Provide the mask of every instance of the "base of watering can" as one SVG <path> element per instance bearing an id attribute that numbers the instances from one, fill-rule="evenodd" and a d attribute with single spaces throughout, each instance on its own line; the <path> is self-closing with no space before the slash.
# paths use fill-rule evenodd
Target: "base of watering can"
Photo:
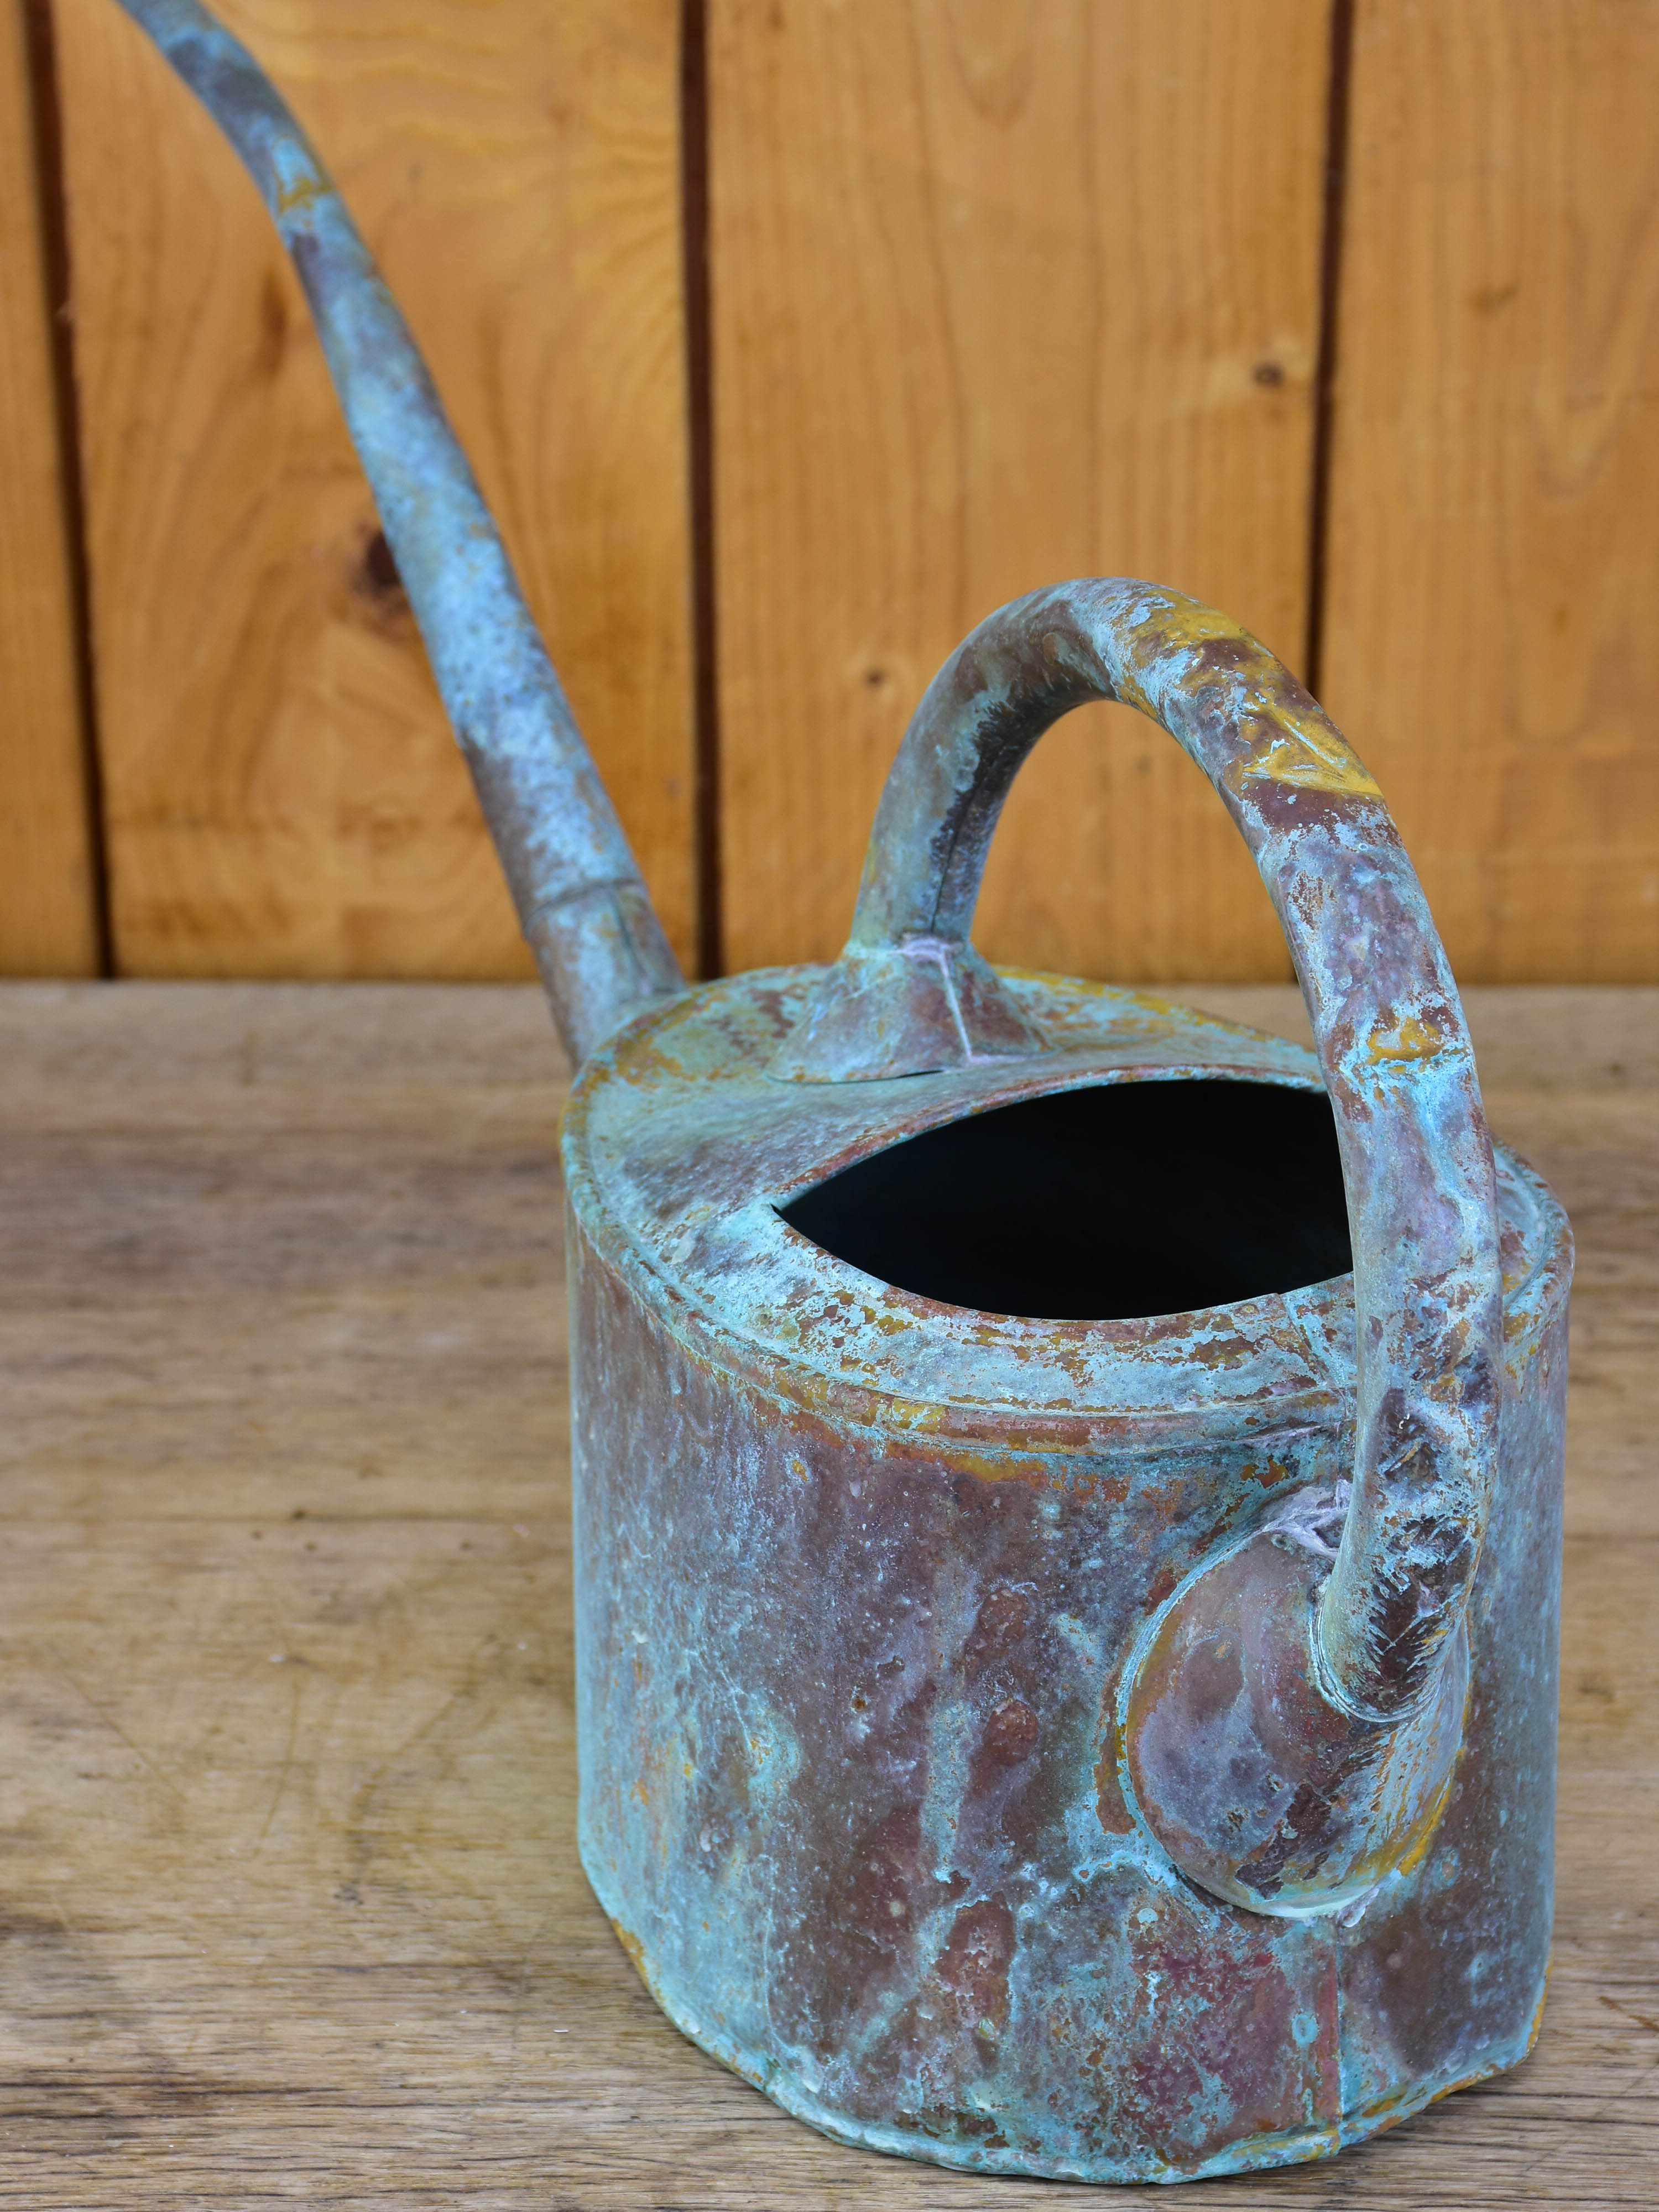
<path id="1" fill-rule="evenodd" d="M 955 2114 L 963 2132 L 953 2136 L 948 2117 L 932 2111 L 912 2122 L 866 2118 L 825 2100 L 797 2068 L 743 2045 L 722 2032 L 706 2005 L 660 1972 L 615 1905 L 583 1848 L 584 1871 L 623 1949 L 656 2005 L 686 2039 L 793 2117 L 836 2143 L 963 2172 L 1097 2185 L 1175 2184 L 1265 2171 L 1328 2158 L 1413 2117 L 1443 2098 L 1512 2069 L 1531 2053 L 1541 2024 L 1545 1990 L 1541 1988 L 1525 2032 L 1492 2051 L 1474 2067 L 1413 2081 L 1367 2105 L 1302 2128 L 1243 2136 L 1192 2163 L 1176 2162 L 1143 2148 L 1121 2155 L 1077 2154 L 1060 2145 L 993 2143 L 977 2138 L 984 2120 L 977 2112 Z"/>

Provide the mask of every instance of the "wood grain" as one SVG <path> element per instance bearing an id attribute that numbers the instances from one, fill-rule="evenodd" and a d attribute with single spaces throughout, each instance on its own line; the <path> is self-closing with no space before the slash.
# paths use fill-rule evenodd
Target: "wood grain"
<path id="1" fill-rule="evenodd" d="M 0 994 L 0 1373 L 7 1392 L 0 1555 L 0 2203 L 77 2212 L 305 2203 L 503 2212 L 902 2208 L 953 2212 L 1106 2203 L 1099 2191 L 958 2177 L 823 2142 L 684 2042 L 651 2006 L 575 1870 L 558 1191 L 551 1150 L 560 1069 L 531 994 L 414 987 L 15 986 Z M 1557 1958 L 1538 2053 L 1514 2076 L 1456 2096 L 1338 2163 L 1182 2190 L 1182 2206 L 1368 2209 L 1650 2205 L 1659 2135 L 1659 1893 L 1650 1849 L 1659 1770 L 1659 1504 L 1630 1452 L 1659 1413 L 1659 1094 L 1555 1045 L 1544 1087 L 1509 1082 L 1495 1118 L 1553 1181 L 1577 1222 Z M 1652 1000 L 1621 1001 L 1650 1049 Z M 1169 2210 L 1166 2191 L 1111 2197 Z M 1611 1000 L 1576 1026 L 1605 1034 Z"/>
<path id="2" fill-rule="evenodd" d="M 1343 269 L 1325 672 L 1325 700 L 1389 793 L 1460 975 L 1470 981 L 1654 981 L 1659 974 L 1659 636 L 1651 612 L 1659 555 L 1659 149 L 1652 126 L 1659 73 L 1659 9 L 1645 0 L 1358 1 Z"/>
<path id="3" fill-rule="evenodd" d="M 0 974 L 90 975 L 98 965 L 70 546 L 54 392 L 48 294 L 24 6 L 9 0 L 0 10 Z"/>
<path id="4" fill-rule="evenodd" d="M 113 928 L 120 967 L 149 975 L 507 975 L 530 972 L 497 870 L 334 402 L 301 298 L 254 193 L 209 119 L 109 0 L 58 0 L 100 716 L 109 808 Z M 672 932 L 683 950 L 692 936 L 684 380 L 679 262 L 677 9 L 671 0 L 544 6 L 538 0 L 234 0 L 221 11 L 273 71 L 329 159 L 425 349 Z"/>
<path id="5" fill-rule="evenodd" d="M 731 964 L 833 957 L 843 941 L 875 801 L 906 719 L 936 665 L 972 624 L 1011 596 L 1077 574 L 1139 573 L 1221 605 L 1295 664 L 1303 647 L 1328 27 L 1325 0 L 903 0 L 879 9 L 713 0 L 710 47 L 715 495 L 726 934 Z M 1104 975 L 1278 977 L 1290 971 L 1266 898 L 1208 787 L 1168 738 L 1125 709 L 1090 708 L 1046 739 L 1011 800 L 992 861 L 977 939 L 994 957 Z"/>

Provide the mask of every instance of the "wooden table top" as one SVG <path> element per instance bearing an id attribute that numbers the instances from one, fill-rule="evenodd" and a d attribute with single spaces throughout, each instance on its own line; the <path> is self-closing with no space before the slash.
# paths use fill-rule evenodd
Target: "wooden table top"
<path id="1" fill-rule="evenodd" d="M 0 1759 L 0 2203 L 50 2209 L 340 2204 L 380 2208 L 984 2208 L 1113 2201 L 1080 2187 L 971 2179 L 823 2142 L 682 2039 L 647 1999 L 575 1862 L 560 1207 L 552 1145 L 562 1073 L 533 993 L 459 987 L 14 985 L 0 988 L 0 1191 L 8 1263 L 0 1288 L 0 1364 L 5 1390 Z M 1555 1184 L 1578 1231 L 1567 1535 L 1559 1899 L 1553 1978 L 1537 2054 L 1513 2076 L 1458 2095 L 1337 2162 L 1183 2190 L 1182 2207 L 1644 2206 L 1659 2199 L 1659 1494 L 1651 1476 L 1659 1393 L 1659 992 L 1472 994 L 1493 1124 Z M 1285 994 L 1194 994 L 1289 1020 Z"/>

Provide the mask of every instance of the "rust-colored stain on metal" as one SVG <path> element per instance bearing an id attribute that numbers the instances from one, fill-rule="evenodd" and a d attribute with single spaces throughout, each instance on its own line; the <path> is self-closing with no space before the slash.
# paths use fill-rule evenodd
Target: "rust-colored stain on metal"
<path id="1" fill-rule="evenodd" d="M 1538 2027 L 1549 1939 L 1569 1229 L 1548 1190 L 1487 1133 L 1462 1006 L 1419 887 L 1375 782 L 1303 687 L 1237 624 L 1138 580 L 1087 580 L 1030 595 L 982 623 L 928 687 L 887 783 L 842 960 L 686 988 L 409 334 L 316 156 L 250 57 L 191 0 L 123 0 L 227 127 L 296 258 L 384 523 L 579 1075 L 564 1127 L 573 1316 L 581 1854 L 629 1954 L 673 2021 L 788 2110 L 841 2140 L 982 2171 L 1117 2182 L 1217 2174 L 1322 2156 L 1523 2057 Z M 1129 992 L 988 967 L 968 935 L 988 845 L 1013 774 L 1058 715 L 1092 698 L 1125 700 L 1161 723 L 1212 781 L 1274 898 L 1313 1023 L 1314 1053 Z"/>

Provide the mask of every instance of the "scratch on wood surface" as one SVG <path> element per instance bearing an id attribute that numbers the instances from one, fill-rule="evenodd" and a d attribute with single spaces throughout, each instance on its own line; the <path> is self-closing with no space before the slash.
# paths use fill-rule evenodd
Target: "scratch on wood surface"
<path id="1" fill-rule="evenodd" d="M 1602 2005 L 1652 2033 L 1659 2035 L 1659 2021 L 1641 2013 L 1601 1992 L 1598 2000 Z"/>
<path id="2" fill-rule="evenodd" d="M 304 1687 L 302 1679 L 296 1674 L 292 1680 L 288 1729 L 281 1761 L 272 1792 L 270 1806 L 255 1848 L 256 1856 L 266 1843 L 293 1770 L 301 1708 Z"/>
<path id="3" fill-rule="evenodd" d="M 59 1675 L 138 1762 L 148 1776 L 167 1792 L 179 1808 L 184 1809 L 185 1799 L 177 1784 L 158 1767 L 108 1711 L 100 1704 L 68 1668 L 59 1664 Z"/>

